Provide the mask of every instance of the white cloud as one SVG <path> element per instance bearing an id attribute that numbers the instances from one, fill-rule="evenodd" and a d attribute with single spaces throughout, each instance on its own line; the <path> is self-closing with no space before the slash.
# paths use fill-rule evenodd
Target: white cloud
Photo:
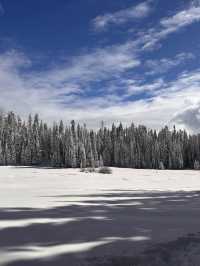
<path id="1" fill-rule="evenodd" d="M 200 21 L 200 2 L 192 2 L 189 8 L 179 11 L 172 16 L 166 17 L 160 20 L 158 26 L 154 27 L 142 32 L 138 32 L 138 37 L 132 43 L 132 47 L 141 51 L 150 50 L 160 45 L 160 42 L 171 34 L 177 32 L 182 29 L 192 24 Z M 111 24 L 122 24 L 126 22 L 132 18 L 140 17 L 139 12 L 134 12 L 135 9 L 142 10 L 142 9 L 146 10 L 143 14 L 141 11 L 141 16 L 147 16 L 151 10 L 150 5 L 151 1 L 146 1 L 131 9 L 122 10 L 113 14 L 104 14 L 106 15 L 96 17 L 93 21 L 94 27 L 99 30 L 105 29 Z"/>
<path id="2" fill-rule="evenodd" d="M 94 28 L 97 30 L 103 30 L 110 26 L 111 25 L 118 25 L 123 24 L 131 20 L 133 20 L 143 18 L 149 15 L 150 11 L 151 13 L 150 1 L 146 1 L 135 6 L 133 6 L 129 8 L 120 10 L 120 11 L 113 13 L 109 13 L 99 16 L 96 17 L 93 21 Z"/>
<path id="3" fill-rule="evenodd" d="M 200 101 L 200 69 L 189 73 L 185 73 L 172 82 L 167 82 L 163 79 L 158 79 L 148 84 L 145 80 L 139 81 L 125 77 L 126 72 L 132 70 L 141 64 L 141 53 L 148 50 L 150 43 L 152 48 L 169 34 L 196 21 L 199 8 L 194 12 L 191 6 L 188 11 L 190 18 L 185 22 L 181 24 L 182 11 L 169 18 L 162 19 L 159 27 L 147 31 L 141 35 L 135 41 L 129 41 L 122 45 L 115 45 L 94 50 L 79 56 L 66 60 L 65 64 L 54 66 L 50 70 L 38 72 L 21 71 L 25 68 L 31 66 L 31 61 L 22 54 L 13 51 L 0 55 L 0 106 L 5 110 L 13 110 L 23 116 L 30 112 L 33 113 L 38 112 L 42 118 L 51 121 L 61 119 L 67 121 L 74 119 L 78 121 L 85 122 L 90 126 L 95 127 L 99 125 L 99 121 L 104 120 L 108 125 L 112 123 L 121 121 L 125 123 L 133 122 L 146 124 L 148 127 L 158 128 L 170 122 L 172 118 L 176 118 L 181 110 L 185 111 L 190 109 Z M 168 71 L 172 67 L 189 59 L 193 56 L 189 54 L 180 54 L 171 59 L 165 58 L 155 63 L 164 71 Z M 132 96 L 143 92 L 148 92 L 149 98 L 140 100 L 132 100 L 126 101 Z M 152 71 L 157 71 L 154 60 L 148 64 Z M 105 87 L 98 89 L 98 82 L 106 81 Z M 89 89 L 93 96 L 87 96 Z M 174 25 L 174 20 L 178 20 L 178 24 Z M 121 94 L 117 93 L 119 89 L 123 90 Z M 191 131 L 196 129 L 190 125 L 190 126 Z M 187 118 L 184 122 L 186 127 Z M 113 80 L 110 83 L 106 80 Z M 101 95 L 98 93 L 101 89 Z"/>
<path id="4" fill-rule="evenodd" d="M 142 34 L 139 40 L 139 44 L 143 44 L 143 50 L 147 49 L 151 49 L 157 45 L 161 40 L 166 38 L 169 35 L 178 31 L 183 28 L 192 24 L 200 21 L 200 9 L 199 5 L 195 6 L 193 5 L 188 9 L 186 9 L 178 12 L 173 16 L 161 19 L 159 26 L 160 27 L 150 29 L 146 32 Z"/>
<path id="5" fill-rule="evenodd" d="M 133 80 L 131 83 L 130 79 L 127 85 L 127 96 L 133 95 L 144 92 L 147 92 L 151 94 L 151 93 L 156 91 L 160 89 L 165 86 L 164 80 L 160 78 L 158 79 L 157 79 L 151 83 L 143 83 Z"/>
<path id="6" fill-rule="evenodd" d="M 119 76 L 123 73 L 140 65 L 140 61 L 132 51 L 131 47 L 128 42 L 124 45 L 119 45 L 107 47 L 103 49 L 97 49 L 87 54 L 81 55 L 73 58 L 67 63 L 61 66 L 55 67 L 45 72 L 39 73 L 32 73 L 28 78 L 28 82 L 31 87 L 34 88 L 43 90 L 44 88 L 48 90 L 55 90 L 57 94 L 59 90 L 60 94 L 79 93 L 83 93 L 89 90 L 91 82 L 100 82 L 104 80 Z"/>
<path id="7" fill-rule="evenodd" d="M 150 70 L 146 73 L 149 75 L 152 75 L 157 74 L 164 73 L 168 71 L 181 64 L 183 64 L 195 58 L 195 56 L 191 53 L 179 53 L 173 58 L 163 58 L 159 60 L 148 60 L 145 62 L 145 66 Z"/>
<path id="8" fill-rule="evenodd" d="M 178 127 L 179 128 L 184 128 L 190 132 L 197 133 L 199 133 L 200 129 L 200 103 L 193 106 L 191 106 L 185 110 L 182 111 L 177 113 L 173 118 L 171 121 L 171 124 L 175 123 Z"/>
<path id="9" fill-rule="evenodd" d="M 160 23 L 163 28 L 168 29 L 172 30 L 170 31 L 176 30 L 180 28 L 184 27 L 193 23 L 200 20 L 200 8 L 198 5 L 197 7 L 193 6 L 188 10 L 185 10 L 181 11 L 174 15 L 174 16 L 162 19 Z"/>
<path id="10" fill-rule="evenodd" d="M 53 86 L 60 83 L 64 74 L 61 69 L 52 71 L 43 75 L 25 76 L 20 74 L 19 68 L 23 66 L 28 60 L 20 58 L 19 54 L 12 52 L 12 56 L 7 55 L 3 55 L 4 60 L 4 64 L 0 64 L 0 106 L 7 110 L 13 110 L 22 115 L 27 115 L 27 112 L 39 112 L 42 118 L 50 121 L 62 119 L 67 122 L 73 118 L 78 121 L 85 122 L 91 127 L 95 127 L 99 126 L 99 121 L 104 120 L 108 126 L 113 122 L 117 122 L 121 121 L 127 124 L 133 121 L 138 124 L 142 123 L 154 128 L 159 128 L 168 123 L 179 114 L 178 118 L 174 122 L 180 125 L 180 110 L 184 110 L 181 118 L 186 128 L 190 128 L 191 131 L 195 131 L 195 125 L 187 125 L 187 119 L 183 119 L 186 115 L 185 110 L 191 108 L 200 101 L 200 70 L 180 75 L 174 82 L 166 83 L 162 80 L 157 80 L 151 84 L 144 86 L 137 83 L 136 91 L 148 90 L 152 98 L 133 101 L 124 102 L 123 97 L 115 95 L 95 96 L 88 98 L 78 96 L 77 87 L 61 87 L 61 90 Z M 129 80 L 127 83 L 127 89 L 130 90 L 128 86 L 133 86 L 135 81 Z M 60 77 L 55 75 L 61 71 Z M 75 77 L 75 75 L 68 74 L 69 76 Z M 131 93 L 135 93 L 133 87 Z M 18 61 L 18 67 L 15 66 Z M 50 77 L 50 83 L 47 82 Z M 40 80 L 40 86 L 37 85 Z"/>
<path id="11" fill-rule="evenodd" d="M 24 55 L 13 51 L 0 55 L 0 91 L 1 95 L 0 102 L 0 106 L 5 110 L 15 110 L 20 114 L 39 112 L 44 117 L 50 120 L 63 117 L 66 108 L 70 118 L 71 117 L 78 118 L 80 110 L 73 115 L 74 108 L 84 108 L 80 97 L 90 89 L 90 83 L 95 82 L 102 81 L 113 76 L 121 75 L 125 70 L 138 66 L 140 63 L 129 50 L 129 45 L 123 46 L 114 46 L 103 50 L 99 49 L 87 54 L 75 58 L 71 60 L 71 63 L 67 63 L 62 66 L 55 67 L 47 71 L 39 72 L 27 72 L 30 74 L 26 74 L 22 71 L 22 68 L 28 67 L 32 64 Z M 87 103 L 91 105 L 105 105 L 105 99 L 98 96 Z M 109 96 L 107 96 L 107 101 L 111 102 Z M 117 101 L 116 97 L 113 97 L 113 101 Z"/>
<path id="12" fill-rule="evenodd" d="M 179 30 L 184 28 L 194 23 L 199 22 L 200 22 L 200 6 L 196 4 L 196 5 L 193 4 L 187 9 L 179 11 L 174 15 L 170 17 L 166 17 L 160 20 L 157 26 L 141 32 L 138 32 L 137 35 L 133 41 L 129 40 L 128 42 L 124 44 L 124 47 L 129 46 L 129 50 L 131 49 L 134 54 L 138 56 L 141 53 L 147 51 L 152 50 L 161 46 L 161 41 L 165 39 L 170 35 L 179 31 Z M 111 17 L 108 21 L 108 23 L 106 19 L 103 23 L 102 28 L 107 26 L 110 23 Z M 176 58 L 180 61 L 182 59 L 178 58 Z M 150 1 L 148 2 L 143 2 L 146 3 L 150 3 Z M 191 56 L 188 53 L 188 57 Z M 184 54 L 181 55 L 184 56 Z"/>

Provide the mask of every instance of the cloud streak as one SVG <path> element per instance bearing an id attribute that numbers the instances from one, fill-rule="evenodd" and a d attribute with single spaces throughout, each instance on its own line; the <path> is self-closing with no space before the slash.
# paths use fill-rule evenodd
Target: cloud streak
<path id="1" fill-rule="evenodd" d="M 152 9 L 150 6 L 150 1 L 145 1 L 147 2 L 144 2 L 126 9 L 123 9 L 114 13 L 109 13 L 102 15 L 98 16 L 94 19 L 92 23 L 93 23 L 94 29 L 99 31 L 107 29 L 109 26 L 114 25 L 119 25 L 127 23 L 128 21 L 137 20 L 145 17 L 149 15 Z"/>
<path id="2" fill-rule="evenodd" d="M 172 117 L 176 118 L 178 113 L 183 110 L 182 120 L 186 123 L 187 119 L 183 119 L 186 115 L 185 110 L 200 102 L 200 69 L 192 72 L 185 73 L 179 76 L 175 81 L 167 83 L 162 80 L 157 80 L 147 85 L 137 84 L 136 91 L 148 90 L 151 96 L 147 99 L 142 99 L 134 101 L 128 99 L 124 105 L 123 96 L 119 97 L 107 94 L 103 96 L 86 97 L 82 98 L 76 88 L 70 87 L 63 91 L 64 86 L 61 90 L 51 84 L 53 76 L 49 86 L 47 79 L 53 74 L 39 75 L 40 86 L 36 86 L 38 79 L 37 75 L 29 76 L 21 76 L 19 69 L 24 66 L 24 62 L 29 65 L 29 60 L 13 52 L 9 54 L 4 55 L 4 64 L 0 64 L 0 94 L 1 92 L 0 105 L 6 110 L 12 110 L 16 111 L 23 116 L 27 114 L 27 110 L 33 113 L 38 111 L 41 115 L 41 117 L 50 121 L 61 118 L 65 121 L 71 120 L 72 118 L 82 122 L 87 122 L 89 126 L 94 127 L 99 126 L 99 121 L 104 120 L 108 126 L 113 122 L 117 122 L 121 121 L 127 124 L 133 121 L 136 123 L 143 123 L 150 127 L 159 128 L 170 122 Z M 60 80 L 56 74 L 55 69 L 55 78 L 54 82 L 59 84 Z M 195 125 L 188 125 L 191 131 L 195 131 Z M 177 119 L 173 120 L 179 123 L 180 115 Z M 127 87 L 128 91 L 136 89 Z M 129 79 L 129 86 L 133 85 Z M 41 79 L 43 75 L 43 82 Z M 16 62 L 18 65 L 16 68 Z"/>
<path id="3" fill-rule="evenodd" d="M 143 45 L 142 49 L 145 50 L 151 49 L 155 47 L 160 41 L 164 39 L 171 34 L 179 31 L 179 30 L 184 28 L 192 24 L 200 21 L 200 6 L 194 6 L 192 5 L 189 9 L 185 10 L 182 10 L 176 13 L 175 15 L 161 19 L 161 20 L 158 27 L 149 29 L 148 31 L 142 34 L 139 40 L 139 43 Z"/>
<path id="4" fill-rule="evenodd" d="M 191 60 L 195 59 L 195 56 L 191 53 L 179 53 L 173 58 L 163 58 L 159 60 L 148 60 L 145 62 L 145 66 L 150 70 L 146 73 L 149 75 L 152 75 L 159 74 L 167 72 L 172 69 L 182 64 L 184 64 Z"/>
<path id="5" fill-rule="evenodd" d="M 45 71 L 34 71 L 30 70 L 33 62 L 23 54 L 15 51 L 11 51 L 0 55 L 0 105 L 5 110 L 13 110 L 23 116 L 27 114 L 27 110 L 32 113 L 39 112 L 42 118 L 51 121 L 62 118 L 65 122 L 71 120 L 72 118 L 78 121 L 85 122 L 92 127 L 98 126 L 99 121 L 104 120 L 109 125 L 113 122 L 117 122 L 121 121 L 128 124 L 132 121 L 136 123 L 143 123 L 150 127 L 158 128 L 172 121 L 180 122 L 180 110 L 182 110 L 181 119 L 186 124 L 188 120 L 183 118 L 187 116 L 188 111 L 200 102 L 200 69 L 190 72 L 186 72 L 178 76 L 174 81 L 168 82 L 163 78 L 152 79 L 151 83 L 146 81 L 146 76 L 158 73 L 165 73 L 176 66 L 194 58 L 191 53 L 180 53 L 172 58 L 162 58 L 158 60 L 147 60 L 142 66 L 142 55 L 155 47 L 165 38 L 170 34 L 176 32 L 180 29 L 200 20 L 200 8 L 192 6 L 187 11 L 181 11 L 170 17 L 161 19 L 158 27 L 152 28 L 138 35 L 137 39 L 127 41 L 123 44 L 118 44 L 102 48 L 98 48 L 81 55 L 66 59 L 65 63 L 59 64 Z M 134 72 L 139 67 L 143 67 L 143 76 L 138 79 L 134 79 Z M 188 125 L 191 131 L 196 131 L 195 126 Z M 139 97 L 140 94 L 144 94 L 148 97 Z M 145 74 L 146 68 L 149 69 Z M 29 71 L 23 71 L 24 68 Z"/>

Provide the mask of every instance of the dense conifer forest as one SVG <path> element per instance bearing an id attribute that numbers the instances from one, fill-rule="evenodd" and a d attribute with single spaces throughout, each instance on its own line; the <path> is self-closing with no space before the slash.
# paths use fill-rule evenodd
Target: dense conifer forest
<path id="1" fill-rule="evenodd" d="M 171 131 L 166 127 L 158 132 L 154 130 L 150 130 L 143 126 L 136 126 L 133 124 L 124 128 L 122 124 L 116 125 L 113 124 L 111 128 L 104 127 L 103 125 L 96 131 L 87 128 L 86 125 L 82 126 L 72 121 L 69 126 L 65 126 L 63 122 L 61 121 L 50 126 L 40 120 L 37 114 L 32 118 L 30 115 L 27 121 L 23 121 L 20 117 L 15 115 L 12 111 L 7 114 L 0 115 L 0 165 L 23 165 L 28 166 L 32 165 L 45 166 L 74 168 L 79 167 L 83 168 L 88 167 L 98 167 L 103 165 L 108 166 L 138 168 L 161 169 L 199 169 L 200 153 L 200 134 L 196 135 L 190 135 L 185 131 L 179 130 L 178 132 L 175 128 Z"/>

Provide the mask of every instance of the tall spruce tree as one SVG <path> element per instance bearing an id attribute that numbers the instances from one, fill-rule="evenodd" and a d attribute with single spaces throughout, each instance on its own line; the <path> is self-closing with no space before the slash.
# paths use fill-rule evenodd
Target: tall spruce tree
<path id="1" fill-rule="evenodd" d="M 33 120 L 31 114 L 25 122 L 11 111 L 7 114 L 0 113 L 0 165 L 44 165 L 56 167 L 91 167 L 106 166 L 159 169 L 184 169 L 182 168 L 198 169 L 200 160 L 200 134 L 190 135 L 185 131 L 179 130 L 178 132 L 174 126 L 172 132 L 166 127 L 157 132 L 152 130 L 148 130 L 145 126 L 136 126 L 132 124 L 128 127 L 124 128 L 121 123 L 117 126 L 113 124 L 111 128 L 108 128 L 103 125 L 96 131 L 87 129 L 86 125 L 82 126 L 76 125 L 74 120 L 68 127 L 64 125 L 63 120 L 50 126 L 40 120 L 36 113 Z"/>

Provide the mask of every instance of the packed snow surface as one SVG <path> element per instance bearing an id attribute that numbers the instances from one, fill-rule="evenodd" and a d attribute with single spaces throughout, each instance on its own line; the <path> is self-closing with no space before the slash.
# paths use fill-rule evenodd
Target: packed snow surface
<path id="1" fill-rule="evenodd" d="M 112 168 L 112 174 L 83 173 L 78 169 L 51 169 L 41 168 L 19 167 L 6 167 L 2 166 L 0 169 L 0 194 L 1 196 L 0 207 L 21 207 L 44 208 L 56 206 L 64 206 L 73 204 L 86 205 L 85 201 L 89 201 L 90 197 L 79 197 L 82 195 L 96 194 L 96 198 L 91 199 L 95 202 L 90 204 L 95 204 L 96 199 L 101 200 L 103 199 L 99 195 L 107 191 L 110 193 L 117 194 L 112 199 L 117 199 L 119 190 L 130 191 L 169 191 L 195 191 L 200 190 L 200 171 L 184 170 L 177 171 L 167 170 L 160 171 L 156 170 L 124 169 L 125 168 Z M 57 196 L 68 195 L 75 195 L 66 201 L 55 201 L 52 197 L 53 195 Z M 134 197 L 134 204 L 139 204 L 139 199 L 141 198 Z"/>
<path id="2" fill-rule="evenodd" d="M 95 265 L 95 258 L 102 263 L 97 265 L 104 265 L 106 258 L 125 256 L 130 258 L 157 243 L 172 241 L 188 233 L 197 233 L 200 229 L 200 213 L 199 209 L 200 203 L 200 172 L 189 170 L 174 171 L 170 170 L 144 170 L 112 168 L 112 174 L 84 173 L 77 169 L 60 169 L 25 167 L 0 167 L 0 265 L 18 266 L 33 265 L 31 266 L 78 265 Z"/>

